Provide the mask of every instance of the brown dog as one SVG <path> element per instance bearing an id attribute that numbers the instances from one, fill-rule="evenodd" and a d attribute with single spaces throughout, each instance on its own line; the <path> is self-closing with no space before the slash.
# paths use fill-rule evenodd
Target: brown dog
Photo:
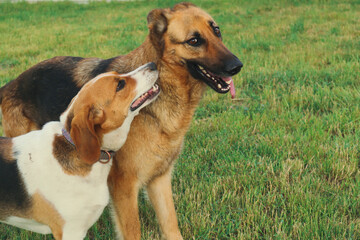
<path id="1" fill-rule="evenodd" d="M 115 222 L 120 234 L 126 239 L 140 239 L 140 226 L 137 201 L 139 189 L 144 186 L 155 209 L 165 239 L 182 239 L 178 226 L 171 190 L 171 173 L 175 160 L 180 152 L 185 134 L 190 124 L 195 110 L 202 96 L 206 84 L 219 93 L 227 93 L 232 82 L 230 77 L 240 71 L 243 63 L 224 46 L 219 28 L 209 14 L 189 3 L 176 4 L 172 9 L 157 9 L 150 12 L 148 18 L 149 35 L 142 45 L 127 55 L 104 60 L 94 58 L 56 57 L 38 64 L 23 73 L 0 90 L 0 97 L 2 101 L 3 125 L 6 136 L 15 136 L 39 128 L 48 121 L 57 119 L 83 84 L 99 73 L 107 71 L 128 72 L 149 61 L 157 63 L 159 73 L 158 83 L 163 91 L 155 102 L 142 110 L 134 120 L 125 144 L 116 154 L 114 163 L 108 181 L 112 198 Z"/>

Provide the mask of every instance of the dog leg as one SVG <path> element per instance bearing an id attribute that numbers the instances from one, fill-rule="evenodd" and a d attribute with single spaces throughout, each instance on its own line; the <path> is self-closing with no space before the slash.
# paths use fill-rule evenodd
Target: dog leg
<path id="1" fill-rule="evenodd" d="M 83 240 L 85 238 L 87 231 L 79 231 L 79 228 L 81 228 L 81 226 L 73 227 L 75 226 L 65 226 L 63 230 L 62 240 Z M 57 237 L 56 240 L 58 240 Z"/>
<path id="2" fill-rule="evenodd" d="M 114 174 L 109 176 L 109 186 L 111 190 L 113 217 L 115 221 L 116 225 L 116 229 L 118 234 L 118 239 L 133 240 L 140 240 L 141 235 L 141 231 L 139 218 L 138 201 L 139 184 L 136 178 L 128 176 L 122 175 Z"/>
<path id="3" fill-rule="evenodd" d="M 160 224 L 163 233 L 163 237 L 168 240 L 178 240 L 183 239 L 179 230 L 178 225 L 172 194 L 171 183 L 171 174 L 172 168 L 169 168 L 169 170 L 161 176 L 157 177 L 147 185 L 147 190 L 149 198 L 156 212 L 157 218 Z"/>
<path id="4" fill-rule="evenodd" d="M 54 238 L 57 240 L 62 240 L 62 234 L 54 233 L 53 234 Z"/>

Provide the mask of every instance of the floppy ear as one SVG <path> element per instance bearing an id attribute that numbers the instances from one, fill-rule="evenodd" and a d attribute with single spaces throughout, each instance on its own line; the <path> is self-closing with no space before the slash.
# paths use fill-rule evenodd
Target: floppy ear
<path id="1" fill-rule="evenodd" d="M 150 31 L 150 34 L 149 34 L 151 42 L 159 53 L 162 53 L 164 46 L 163 34 L 166 32 L 168 24 L 167 18 L 165 14 L 166 10 L 160 9 L 155 9 L 150 12 L 147 17 L 148 27 Z"/>
<path id="2" fill-rule="evenodd" d="M 75 115 L 71 123 L 71 127 L 70 134 L 73 141 L 80 156 L 80 159 L 89 164 L 93 164 L 99 160 L 100 154 L 100 141 L 95 131 L 95 125 L 99 117 L 94 112 L 94 111 L 88 108 L 88 109 L 80 112 Z"/>

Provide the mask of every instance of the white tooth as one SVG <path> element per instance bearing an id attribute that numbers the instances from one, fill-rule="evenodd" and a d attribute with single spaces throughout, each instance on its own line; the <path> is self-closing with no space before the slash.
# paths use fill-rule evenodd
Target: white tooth
<path id="1" fill-rule="evenodd" d="M 202 71 L 203 69 L 203 67 L 199 65 L 198 66 Z"/>
<path id="2" fill-rule="evenodd" d="M 210 75 L 206 73 L 206 76 L 209 77 L 210 77 Z"/>
<path id="3" fill-rule="evenodd" d="M 222 89 L 221 88 L 221 85 L 219 84 L 218 83 L 218 88 Z"/>

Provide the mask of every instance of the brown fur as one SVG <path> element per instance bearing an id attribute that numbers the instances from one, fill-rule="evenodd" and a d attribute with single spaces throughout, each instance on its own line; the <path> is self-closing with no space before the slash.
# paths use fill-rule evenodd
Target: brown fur
<path id="1" fill-rule="evenodd" d="M 33 219 L 41 223 L 48 225 L 51 229 L 55 239 L 62 239 L 62 230 L 65 223 L 61 216 L 57 211 L 41 194 L 41 193 L 36 192 L 32 197 L 32 203 L 31 214 Z"/>
<path id="2" fill-rule="evenodd" d="M 84 176 L 88 175 L 91 170 L 91 165 L 87 164 L 82 161 L 79 160 L 79 156 L 76 150 L 75 146 L 71 145 L 63 136 L 56 136 L 53 143 L 53 153 L 55 157 L 58 161 L 62 167 L 65 173 L 71 175 L 76 175 L 84 177 Z"/>
<path id="3" fill-rule="evenodd" d="M 8 101 L 6 96 L 5 98 L 4 96 L 2 106 L 2 124 L 3 130 L 7 137 L 15 137 L 40 128 L 39 126 L 38 126 L 28 118 L 24 115 L 24 113 L 22 109 L 23 105 L 20 103 L 12 101 L 13 99 L 14 98 L 10 98 Z"/>
<path id="4" fill-rule="evenodd" d="M 137 198 L 140 187 L 145 186 L 155 211 L 165 239 L 182 239 L 178 226 L 172 195 L 171 184 L 171 172 L 175 161 L 181 151 L 183 140 L 191 122 L 192 117 L 205 89 L 205 83 L 201 80 L 197 79 L 191 74 L 187 64 L 191 61 L 204 66 L 212 72 L 224 76 L 228 76 L 236 74 L 242 66 L 241 62 L 225 47 L 220 36 L 215 33 L 214 27 L 216 23 L 207 13 L 191 4 L 187 3 L 176 4 L 173 9 L 156 9 L 150 12 L 148 16 L 149 35 L 141 46 L 128 54 L 111 59 L 106 71 L 129 72 L 139 66 L 151 61 L 156 63 L 160 74 L 158 82 L 162 92 L 155 102 L 142 110 L 133 122 L 125 145 L 117 152 L 111 173 L 108 181 L 113 202 L 114 218 L 117 227 L 121 232 L 124 239 L 140 239 L 140 224 L 138 214 Z M 75 69 L 71 70 L 73 81 L 79 87 L 90 79 L 92 71 L 98 67 L 99 59 L 92 58 L 82 60 L 76 63 Z M 188 44 L 189 39 L 200 35 L 204 42 L 201 46 L 195 47 Z M 28 126 L 20 110 L 11 116 L 15 119 L 20 119 Z M 17 126 L 11 125 L 5 132 L 9 134 Z M 26 131 L 31 127 L 18 129 L 13 132 Z M 65 56 L 61 64 L 65 65 Z"/>
<path id="5" fill-rule="evenodd" d="M 13 155 L 13 151 L 12 149 L 13 143 L 11 139 L 7 138 L 0 138 L 0 155 L 4 161 L 11 162 L 15 161 L 16 159 Z"/>

